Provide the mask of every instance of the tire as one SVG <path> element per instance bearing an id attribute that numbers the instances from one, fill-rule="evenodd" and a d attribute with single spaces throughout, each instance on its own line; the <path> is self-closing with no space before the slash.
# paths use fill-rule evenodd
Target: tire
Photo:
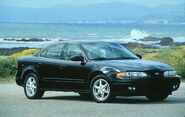
<path id="1" fill-rule="evenodd" d="M 90 93 L 92 97 L 96 102 L 100 103 L 109 102 L 111 99 L 112 98 L 111 87 L 109 83 L 104 75 L 99 75 L 95 77 L 94 77 L 90 84 Z"/>
<path id="2" fill-rule="evenodd" d="M 151 101 L 161 101 L 165 100 L 168 96 L 168 94 L 164 94 L 161 93 L 157 94 L 149 94 L 145 96 Z"/>
<path id="3" fill-rule="evenodd" d="M 44 91 L 40 90 L 40 87 L 38 77 L 35 73 L 29 73 L 26 77 L 24 83 L 24 92 L 27 98 L 30 99 L 38 99 L 42 98 L 43 94 L 44 96 Z"/>

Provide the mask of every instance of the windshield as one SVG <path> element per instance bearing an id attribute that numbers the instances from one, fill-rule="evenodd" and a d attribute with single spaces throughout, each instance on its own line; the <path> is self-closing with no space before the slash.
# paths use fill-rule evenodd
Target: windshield
<path id="1" fill-rule="evenodd" d="M 106 60 L 123 59 L 137 59 L 139 58 L 130 51 L 124 47 L 120 44 L 114 43 L 83 43 L 81 44 L 85 50 L 85 52 L 87 56 L 90 60 Z"/>

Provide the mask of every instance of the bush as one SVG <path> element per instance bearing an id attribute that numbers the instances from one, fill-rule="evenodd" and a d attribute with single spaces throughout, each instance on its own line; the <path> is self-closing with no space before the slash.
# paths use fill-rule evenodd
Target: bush
<path id="1" fill-rule="evenodd" d="M 14 75 L 16 71 L 16 60 L 14 59 L 9 58 L 5 59 L 0 59 L 0 79 L 2 77 L 6 77 L 12 75 Z"/>
<path id="2" fill-rule="evenodd" d="M 163 53 L 160 55 L 159 56 L 160 60 L 159 58 L 160 61 L 170 65 L 174 67 L 176 69 L 177 73 L 178 74 L 183 78 L 185 79 L 185 49 L 181 48 L 182 49 L 170 50 L 166 51 L 168 52 Z"/>
<path id="3" fill-rule="evenodd" d="M 21 52 L 13 54 L 9 57 L 1 58 L 0 59 L 0 78 L 6 78 L 6 77 L 14 75 L 16 71 L 16 62 L 18 58 L 28 55 L 35 54 L 33 53 L 37 52 L 37 49 L 27 49 L 25 50 L 24 50 Z"/>

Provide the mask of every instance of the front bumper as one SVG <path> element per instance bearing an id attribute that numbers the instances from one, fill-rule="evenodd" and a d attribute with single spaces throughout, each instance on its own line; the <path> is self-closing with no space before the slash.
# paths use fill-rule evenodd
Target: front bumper
<path id="1" fill-rule="evenodd" d="M 112 90 L 115 95 L 126 95 L 130 96 L 139 95 L 143 95 L 155 93 L 166 93 L 170 94 L 174 91 L 175 91 L 179 88 L 180 84 L 180 77 L 178 76 L 171 78 L 146 78 L 128 79 L 119 79 L 113 80 L 111 84 L 112 86 Z"/>

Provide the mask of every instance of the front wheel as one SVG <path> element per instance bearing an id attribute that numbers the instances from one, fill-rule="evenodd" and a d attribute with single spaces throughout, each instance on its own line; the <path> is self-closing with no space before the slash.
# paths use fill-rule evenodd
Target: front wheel
<path id="1" fill-rule="evenodd" d="M 160 93 L 156 94 L 149 94 L 145 96 L 151 101 L 161 101 L 165 100 L 168 96 L 168 94 L 165 94 Z"/>
<path id="2" fill-rule="evenodd" d="M 91 82 L 90 90 L 92 98 L 97 102 L 103 103 L 101 102 L 106 102 L 110 101 L 112 95 L 111 92 L 111 88 L 109 83 L 106 79 L 106 77 L 102 75 L 99 75 L 95 77 Z"/>
<path id="3" fill-rule="evenodd" d="M 37 75 L 33 73 L 29 73 L 26 77 L 25 80 L 24 84 L 24 88 L 25 96 L 26 94 L 27 98 L 32 99 L 38 99 L 42 98 L 42 97 L 44 93 L 44 91 L 40 90 L 39 83 Z"/>

